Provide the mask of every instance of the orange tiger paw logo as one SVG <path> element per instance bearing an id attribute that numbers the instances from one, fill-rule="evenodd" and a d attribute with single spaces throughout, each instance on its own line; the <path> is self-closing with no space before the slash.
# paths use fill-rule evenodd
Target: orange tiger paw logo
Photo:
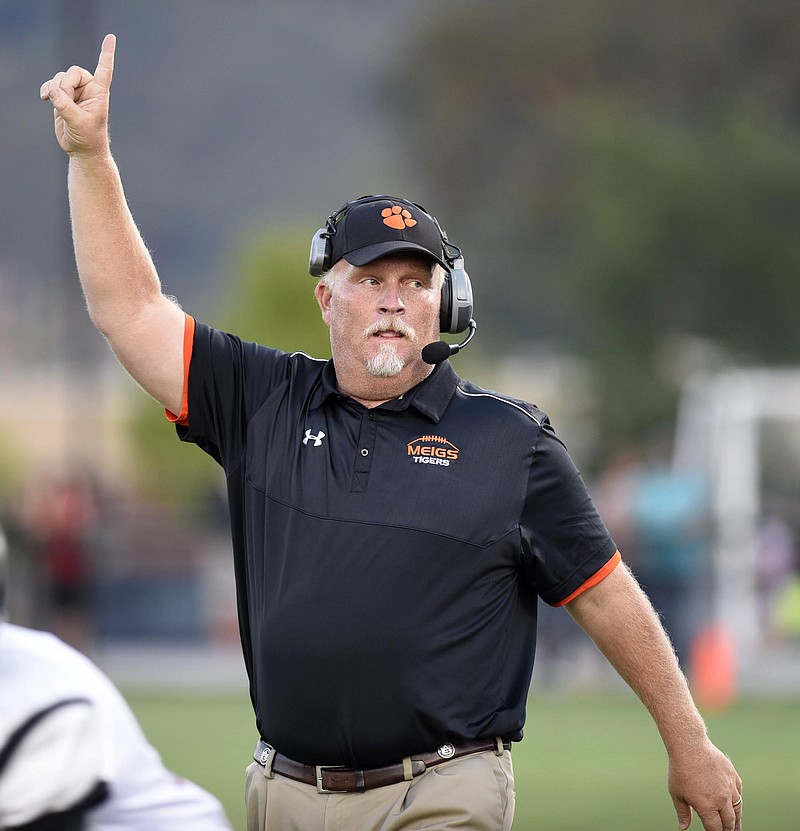
<path id="1" fill-rule="evenodd" d="M 408 227 L 412 227 L 417 224 L 410 211 L 399 206 L 393 206 L 390 208 L 384 208 L 381 212 L 383 219 L 383 223 L 392 228 L 400 230 Z"/>

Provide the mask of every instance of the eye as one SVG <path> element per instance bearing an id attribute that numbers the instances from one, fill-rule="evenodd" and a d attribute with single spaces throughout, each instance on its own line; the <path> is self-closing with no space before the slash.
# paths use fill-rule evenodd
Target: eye
<path id="1" fill-rule="evenodd" d="M 378 286 L 379 282 L 376 278 L 372 277 L 367 277 L 362 281 L 365 285 L 370 286 Z"/>

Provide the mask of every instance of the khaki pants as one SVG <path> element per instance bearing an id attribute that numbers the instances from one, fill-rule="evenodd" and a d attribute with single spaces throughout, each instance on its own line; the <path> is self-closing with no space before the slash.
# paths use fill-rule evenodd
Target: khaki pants
<path id="1" fill-rule="evenodd" d="M 246 770 L 247 831 L 418 831 L 439 831 L 454 828 L 476 831 L 510 831 L 514 811 L 515 795 L 511 752 L 505 751 L 501 756 L 490 751 L 435 765 L 414 779 L 362 792 L 321 794 L 314 787 L 276 774 L 271 778 L 264 767 L 254 762 Z"/>

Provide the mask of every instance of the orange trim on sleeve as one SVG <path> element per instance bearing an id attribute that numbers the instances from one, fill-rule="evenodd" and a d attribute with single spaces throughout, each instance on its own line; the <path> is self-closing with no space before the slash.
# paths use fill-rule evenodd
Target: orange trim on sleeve
<path id="1" fill-rule="evenodd" d="M 166 418 L 171 422 L 184 426 L 188 426 L 188 392 L 189 370 L 191 361 L 195 328 L 195 320 L 189 315 L 185 313 L 185 320 L 183 344 L 183 369 L 184 373 L 181 409 L 180 414 L 176 415 L 167 409 L 165 409 Z"/>
<path id="2" fill-rule="evenodd" d="M 621 561 L 621 553 L 617 550 L 610 560 L 565 599 L 552 605 L 556 607 L 564 606 L 588 589 L 598 584 L 614 570 Z"/>

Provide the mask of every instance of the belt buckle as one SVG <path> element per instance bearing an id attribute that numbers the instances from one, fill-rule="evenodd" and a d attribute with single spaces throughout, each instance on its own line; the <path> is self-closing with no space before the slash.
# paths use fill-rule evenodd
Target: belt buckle
<path id="1" fill-rule="evenodd" d="M 323 787 L 323 776 L 325 771 L 342 770 L 350 769 L 344 765 L 333 766 L 335 765 L 328 765 L 324 766 L 320 765 L 315 765 L 316 779 L 316 785 L 318 793 L 323 794 L 346 793 L 348 789 L 327 789 Z"/>

